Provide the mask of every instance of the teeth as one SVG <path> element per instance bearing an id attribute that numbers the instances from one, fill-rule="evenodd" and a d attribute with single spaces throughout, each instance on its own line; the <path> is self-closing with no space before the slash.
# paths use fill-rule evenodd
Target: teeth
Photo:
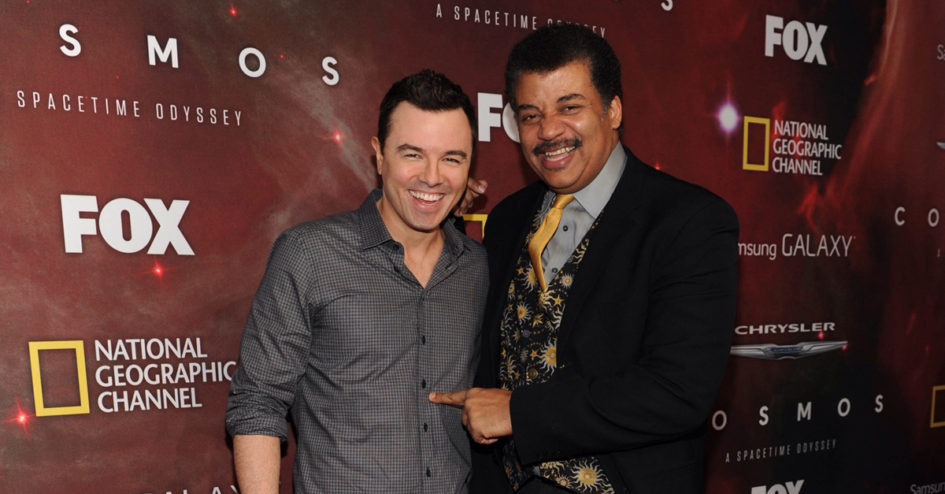
<path id="1" fill-rule="evenodd" d="M 415 198 L 426 201 L 433 202 L 439 201 L 445 195 L 440 193 L 425 193 L 412 190 L 408 192 Z"/>
<path id="2" fill-rule="evenodd" d="M 545 153 L 546 157 L 551 157 L 570 152 L 574 150 L 576 146 L 569 146 L 571 147 L 562 148 L 552 151 Z"/>

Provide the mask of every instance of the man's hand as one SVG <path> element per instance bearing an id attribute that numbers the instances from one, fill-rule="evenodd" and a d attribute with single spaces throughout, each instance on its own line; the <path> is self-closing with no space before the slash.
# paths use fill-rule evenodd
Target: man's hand
<path id="1" fill-rule="evenodd" d="M 485 193 L 488 185 L 485 180 L 478 180 L 472 177 L 468 177 L 466 190 L 462 199 L 454 211 L 454 215 L 460 217 L 472 209 L 474 201 L 481 195 Z"/>
<path id="2" fill-rule="evenodd" d="M 512 428 L 509 405 L 511 395 L 511 391 L 493 388 L 472 388 L 447 393 L 437 392 L 430 393 L 429 398 L 431 402 L 453 406 L 462 408 L 462 422 L 475 442 L 481 444 L 492 444 L 502 437 L 512 435 Z"/>

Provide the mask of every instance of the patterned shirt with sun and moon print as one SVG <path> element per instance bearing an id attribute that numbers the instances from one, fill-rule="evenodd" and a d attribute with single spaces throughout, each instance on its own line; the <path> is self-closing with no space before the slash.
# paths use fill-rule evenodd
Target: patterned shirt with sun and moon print
<path id="1" fill-rule="evenodd" d="M 558 329 L 568 293 L 588 246 L 590 234 L 597 226 L 596 221 L 566 263 L 548 284 L 546 291 L 541 290 L 525 247 L 517 262 L 514 276 L 509 286 L 507 302 L 502 318 L 499 381 L 503 389 L 513 390 L 531 384 L 549 381 L 557 366 L 556 353 Z M 527 466 L 520 465 L 513 438 L 504 445 L 502 455 L 506 473 L 515 491 L 535 477 L 540 477 L 570 491 L 581 493 L 613 493 L 614 489 L 595 456 L 549 461 Z M 541 212 L 534 219 L 526 246 L 541 222 Z"/>

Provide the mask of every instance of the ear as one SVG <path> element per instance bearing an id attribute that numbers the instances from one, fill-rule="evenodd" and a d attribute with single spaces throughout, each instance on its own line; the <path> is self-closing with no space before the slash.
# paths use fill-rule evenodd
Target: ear
<path id="1" fill-rule="evenodd" d="M 615 95 L 611 101 L 607 111 L 607 115 L 610 120 L 610 125 L 613 130 L 617 130 L 620 126 L 622 122 L 622 103 L 620 97 Z"/>
<path id="2" fill-rule="evenodd" d="M 375 152 L 377 173 L 382 176 L 383 152 L 379 140 L 376 136 L 371 138 L 371 144 Z"/>

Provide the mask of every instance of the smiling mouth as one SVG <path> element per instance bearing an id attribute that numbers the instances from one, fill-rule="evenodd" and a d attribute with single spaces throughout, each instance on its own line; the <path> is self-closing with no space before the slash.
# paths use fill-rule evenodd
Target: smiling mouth
<path id="1" fill-rule="evenodd" d="M 540 144 L 533 149 L 533 153 L 550 161 L 557 161 L 562 159 L 567 155 L 580 147 L 582 143 L 578 138 L 560 141 L 544 143 Z"/>
<path id="2" fill-rule="evenodd" d="M 422 201 L 434 203 L 439 201 L 446 195 L 442 193 L 423 192 L 412 190 L 408 190 L 411 196 Z"/>
<path id="3" fill-rule="evenodd" d="M 545 153 L 544 155 L 546 159 L 553 161 L 561 158 L 568 153 L 569 153 L 577 148 L 577 146 L 568 146 L 570 147 L 560 148 L 556 150 Z"/>

